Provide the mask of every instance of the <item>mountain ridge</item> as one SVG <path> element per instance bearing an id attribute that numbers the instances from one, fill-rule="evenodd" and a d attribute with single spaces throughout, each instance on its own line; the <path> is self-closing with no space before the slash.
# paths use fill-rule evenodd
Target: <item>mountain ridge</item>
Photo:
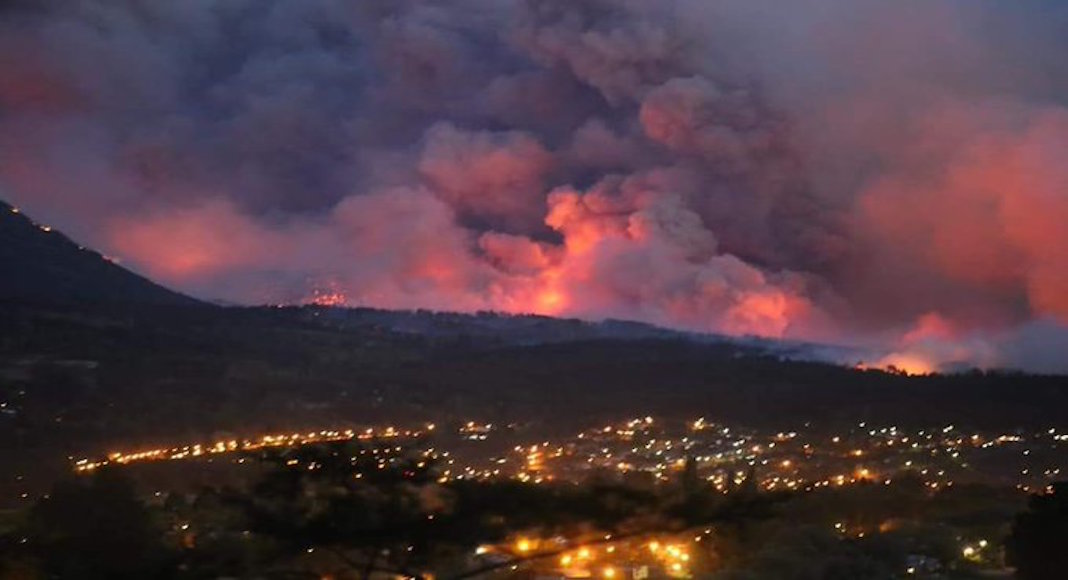
<path id="1" fill-rule="evenodd" d="M 250 307 L 198 300 L 170 289 L 123 267 L 102 254 L 69 239 L 64 233 L 34 221 L 16 207 L 0 200 L 0 301 L 45 305 L 84 306 L 198 306 L 206 308 L 246 308 Z M 749 337 L 732 337 L 711 333 L 698 333 L 668 328 L 637 321 L 610 319 L 595 321 L 530 314 L 441 312 L 424 310 L 388 310 L 359 306 L 313 307 L 322 322 L 335 324 L 340 327 L 372 325 L 398 333 L 441 338 L 460 336 L 523 345 L 598 339 L 678 339 L 702 342 L 730 342 L 756 349 L 795 355 L 813 345 Z"/>
<path id="2" fill-rule="evenodd" d="M 68 304 L 90 304 L 127 303 L 160 306 L 183 306 L 204 305 L 201 301 L 164 287 L 115 263 L 102 254 L 76 243 L 59 231 L 35 222 L 20 210 L 4 201 L 0 202 L 0 300 L 35 303 Z"/>

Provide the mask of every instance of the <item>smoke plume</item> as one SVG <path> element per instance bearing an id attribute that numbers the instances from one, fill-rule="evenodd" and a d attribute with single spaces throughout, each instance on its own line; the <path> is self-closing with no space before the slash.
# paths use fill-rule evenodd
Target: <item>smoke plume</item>
<path id="1" fill-rule="evenodd" d="M 668 0 L 307 0 L 188 0 L 10 0 L 0 5 L 0 189 L 13 203 L 163 283 L 197 296 L 243 303 L 294 303 L 323 297 L 354 305 L 519 312 L 636 319 L 693 330 L 848 343 L 872 352 L 870 363 L 925 370 L 972 364 L 1068 372 L 1068 82 L 1068 5 L 1051 1 L 948 0 L 934 5 L 875 0 Z"/>

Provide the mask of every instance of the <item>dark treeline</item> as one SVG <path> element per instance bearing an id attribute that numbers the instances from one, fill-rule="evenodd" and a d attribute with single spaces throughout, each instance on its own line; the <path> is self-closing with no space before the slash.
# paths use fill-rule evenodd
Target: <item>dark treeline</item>
<path id="1" fill-rule="evenodd" d="M 245 434 L 366 425 L 477 420 L 532 425 L 549 435 L 573 432 L 594 422 L 647 415 L 691 420 L 699 416 L 727 423 L 779 429 L 810 427 L 832 429 L 860 421 L 888 424 L 1034 431 L 1068 424 L 1068 382 L 1065 378 L 980 372 L 916 378 L 812 362 L 783 360 L 758 347 L 708 338 L 700 340 L 623 323 L 594 324 L 545 318 L 317 308 L 227 308 L 212 306 L 35 305 L 7 302 L 0 309 L 0 455 L 13 475 L 0 481 L 0 497 L 25 488 L 25 477 L 45 483 L 69 469 L 68 457 L 99 454 L 110 450 Z"/>
<path id="2" fill-rule="evenodd" d="M 42 438 L 70 441 L 72 434 L 83 444 L 96 440 L 179 435 L 353 421 L 445 420 L 451 417 L 530 421 L 550 418 L 560 426 L 585 425 L 592 419 L 652 414 L 690 418 L 700 415 L 724 421 L 782 428 L 806 422 L 829 426 L 863 420 L 885 423 L 928 425 L 947 423 L 980 428 L 1033 429 L 1068 424 L 1068 378 L 1005 373 L 971 373 L 917 377 L 851 369 L 823 363 L 783 360 L 755 348 L 722 341 L 696 341 L 678 337 L 592 338 L 584 323 L 517 316 L 517 324 L 525 329 L 521 342 L 508 337 L 508 317 L 470 316 L 471 325 L 483 331 L 465 332 L 462 316 L 402 312 L 407 321 L 420 316 L 450 332 L 403 332 L 383 322 L 388 313 L 307 308 L 149 307 L 48 308 L 9 303 L 0 309 L 0 389 L 9 406 L 0 427 L 27 446 Z M 506 329 L 487 333 L 482 319 Z M 531 345 L 536 336 L 554 337 Z"/>

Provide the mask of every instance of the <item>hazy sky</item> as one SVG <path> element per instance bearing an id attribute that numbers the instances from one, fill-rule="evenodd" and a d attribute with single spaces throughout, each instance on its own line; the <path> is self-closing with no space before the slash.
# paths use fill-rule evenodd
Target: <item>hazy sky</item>
<path id="1" fill-rule="evenodd" d="M 620 317 L 697 330 L 840 342 L 872 349 L 874 357 L 918 369 L 957 362 L 1068 371 L 1068 3 L 1059 1 L 727 0 L 301 0 L 9 0 L 0 3 L 0 196 L 141 272 L 192 295 L 247 303 L 292 302 L 341 297 L 351 305 L 529 312 L 592 318 Z"/>

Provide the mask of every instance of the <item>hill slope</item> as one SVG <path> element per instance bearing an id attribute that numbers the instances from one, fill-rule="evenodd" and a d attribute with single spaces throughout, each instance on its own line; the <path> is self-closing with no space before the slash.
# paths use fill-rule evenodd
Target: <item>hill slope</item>
<path id="1" fill-rule="evenodd" d="M 162 305 L 196 305 L 196 300 L 160 286 L 113 263 L 97 252 L 81 247 L 60 233 L 35 223 L 10 205 L 0 201 L 0 300 L 42 303 L 120 303 Z"/>

